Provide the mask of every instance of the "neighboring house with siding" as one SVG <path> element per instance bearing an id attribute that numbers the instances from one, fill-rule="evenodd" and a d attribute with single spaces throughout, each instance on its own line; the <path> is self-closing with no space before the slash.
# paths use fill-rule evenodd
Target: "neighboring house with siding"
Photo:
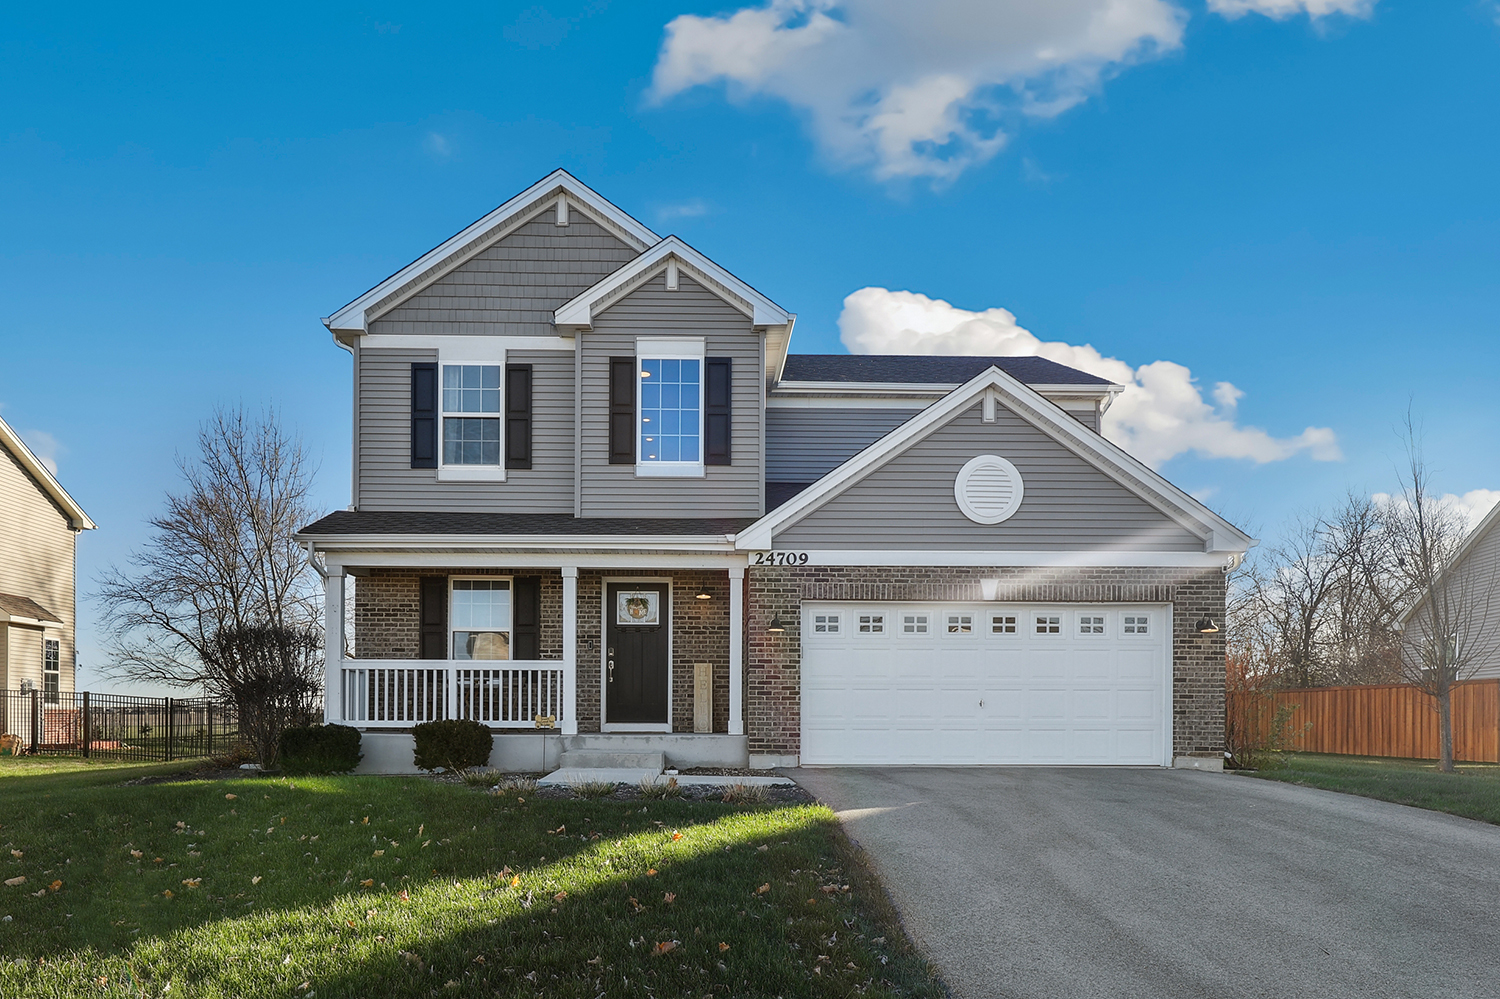
<path id="1" fill-rule="evenodd" d="M 1500 504 L 1496 504 L 1466 537 L 1440 576 L 1434 589 L 1437 622 L 1448 632 L 1458 654 L 1465 661 L 1458 667 L 1462 679 L 1500 678 Z M 1425 635 L 1432 626 L 1434 601 L 1425 595 L 1402 613 L 1397 624 L 1410 635 L 1404 645 L 1414 653 L 1422 640 L 1409 637 Z"/>
<path id="2" fill-rule="evenodd" d="M 34 686 L 49 699 L 75 688 L 76 540 L 80 531 L 94 529 L 95 524 L 9 426 L 0 419 L 0 691 Z"/>
<path id="3" fill-rule="evenodd" d="M 494 765 L 525 769 L 606 761 L 706 765 L 1027 763 L 1215 766 L 1223 750 L 1225 576 L 1254 541 L 1099 435 L 1101 418 L 1121 387 L 1042 358 L 839 356 L 789 353 L 795 315 L 675 236 L 661 237 L 563 171 L 553 173 L 323 320 L 354 365 L 352 504 L 301 532 L 327 575 L 329 719 L 364 728 L 367 769 L 409 768 L 412 724 L 438 717 L 474 717 L 497 729 Z M 345 579 L 354 576 L 352 657 L 343 657 Z"/>

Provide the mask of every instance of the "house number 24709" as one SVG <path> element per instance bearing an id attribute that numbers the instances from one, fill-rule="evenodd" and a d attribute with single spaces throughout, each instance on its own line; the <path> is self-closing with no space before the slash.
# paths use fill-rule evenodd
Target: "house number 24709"
<path id="1" fill-rule="evenodd" d="M 752 565 L 807 565 L 810 556 L 805 552 L 755 552 Z"/>

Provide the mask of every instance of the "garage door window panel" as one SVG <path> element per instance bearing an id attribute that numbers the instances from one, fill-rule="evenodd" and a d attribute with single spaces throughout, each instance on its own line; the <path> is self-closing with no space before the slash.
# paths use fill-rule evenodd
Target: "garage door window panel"
<path id="1" fill-rule="evenodd" d="M 992 635 L 1015 635 L 1017 631 L 1017 615 L 991 615 L 990 622 Z"/>
<path id="2" fill-rule="evenodd" d="M 947 634 L 957 636 L 967 636 L 973 634 L 973 628 L 974 614 L 948 614 L 946 621 L 946 628 Z"/>
<path id="3" fill-rule="evenodd" d="M 885 632 L 884 614 L 863 614 L 858 617 L 858 633 L 866 635 L 879 635 Z"/>
<path id="4" fill-rule="evenodd" d="M 1035 615 L 1035 631 L 1037 635 L 1061 635 L 1061 615 Z"/>
<path id="5" fill-rule="evenodd" d="M 930 627 L 930 616 L 926 614 L 909 614 L 902 617 L 902 635 L 924 635 L 929 633 Z"/>
<path id="6" fill-rule="evenodd" d="M 1123 615 L 1122 622 L 1122 634 L 1126 636 L 1146 637 L 1152 634 L 1150 623 L 1150 616 L 1146 614 Z"/>

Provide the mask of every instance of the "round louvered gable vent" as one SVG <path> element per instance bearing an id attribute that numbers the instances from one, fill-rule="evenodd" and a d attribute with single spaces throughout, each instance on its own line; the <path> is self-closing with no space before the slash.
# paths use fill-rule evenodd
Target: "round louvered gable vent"
<path id="1" fill-rule="evenodd" d="M 960 510 L 973 522 L 989 525 L 1003 522 L 1015 513 L 1023 498 L 1023 484 L 1020 474 L 1012 463 L 1002 457 L 994 455 L 980 455 L 967 462 L 960 471 L 955 482 L 955 497 Z"/>

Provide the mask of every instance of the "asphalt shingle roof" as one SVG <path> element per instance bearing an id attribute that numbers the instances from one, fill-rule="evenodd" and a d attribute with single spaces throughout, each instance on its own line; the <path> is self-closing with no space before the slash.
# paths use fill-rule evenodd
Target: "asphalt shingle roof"
<path id="1" fill-rule="evenodd" d="M 1036 356 L 985 357 L 981 356 L 911 355 L 856 355 L 792 354 L 787 356 L 782 381 L 918 383 L 923 384 L 963 384 L 994 365 L 1028 385 L 1109 385 L 1109 380 Z"/>
<path id="2" fill-rule="evenodd" d="M 519 535 L 652 536 L 672 535 L 699 536 L 733 534 L 754 522 L 755 518 L 577 518 L 564 514 L 517 514 L 383 511 L 337 511 L 302 529 L 301 534 L 321 536 L 350 535 Z"/>
<path id="3" fill-rule="evenodd" d="M 56 623 L 62 623 L 56 616 L 29 598 L 18 595 L 0 593 L 0 614 Z"/>

